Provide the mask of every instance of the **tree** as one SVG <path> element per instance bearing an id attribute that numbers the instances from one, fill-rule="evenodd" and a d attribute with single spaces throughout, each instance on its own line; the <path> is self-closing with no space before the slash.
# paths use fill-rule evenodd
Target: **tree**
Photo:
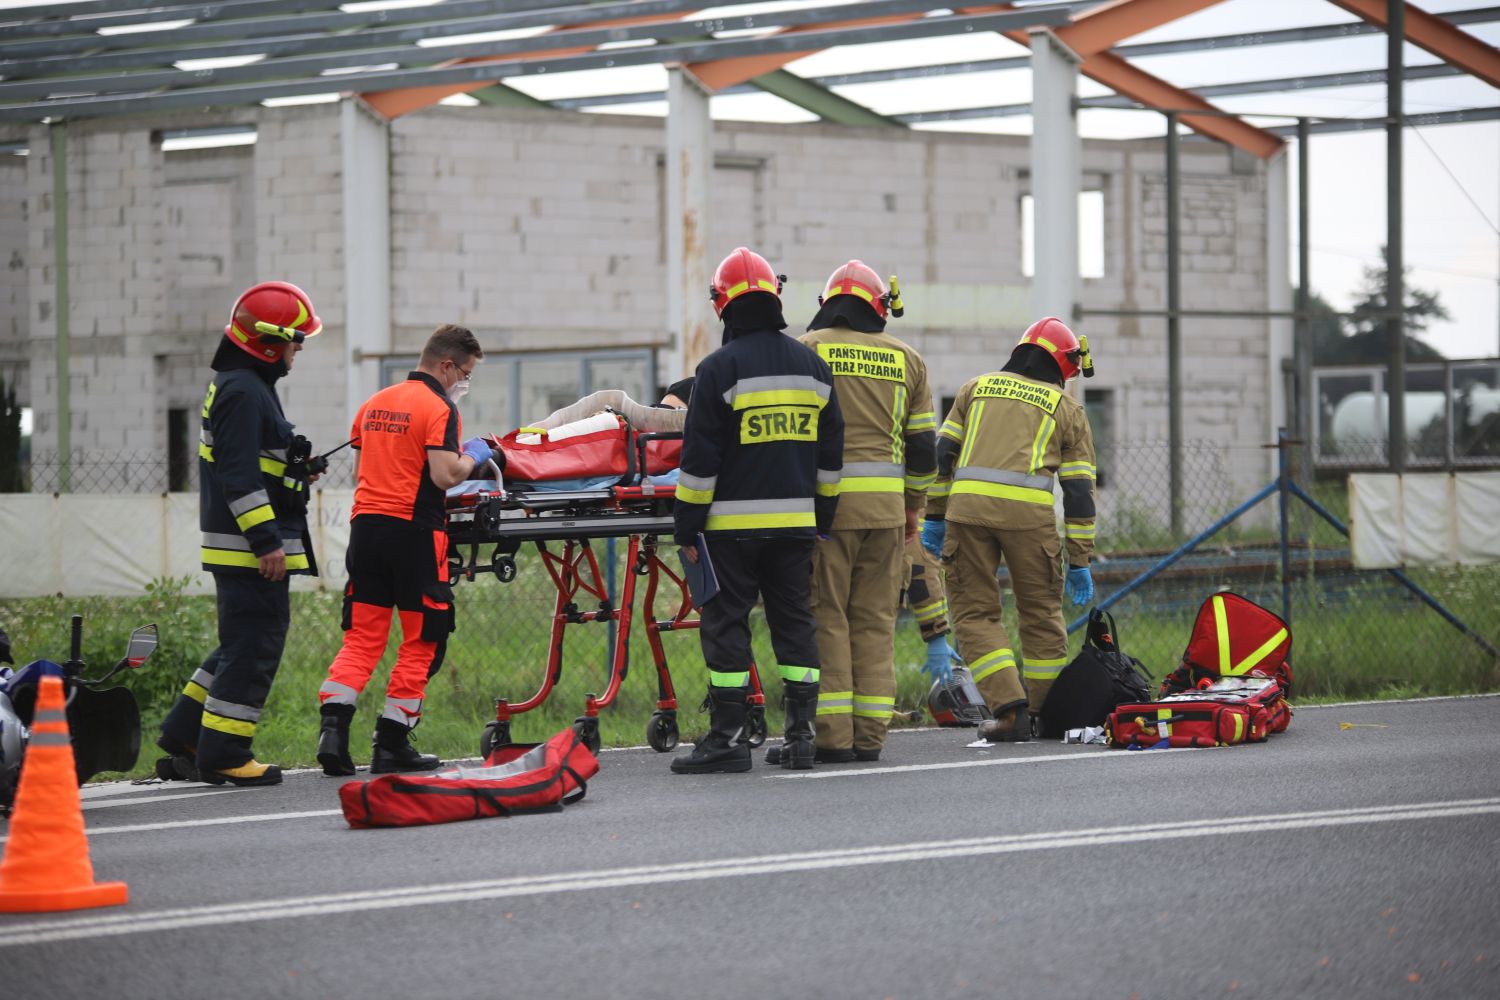
<path id="1" fill-rule="evenodd" d="M 8 386 L 0 375 L 0 493 L 19 492 L 24 489 L 20 461 L 21 437 L 21 408 L 18 403 L 13 382 Z"/>
<path id="2" fill-rule="evenodd" d="M 1385 363 L 1390 355 L 1387 328 L 1386 286 L 1388 262 L 1387 248 L 1381 247 L 1384 264 L 1365 267 L 1363 281 L 1350 315 L 1343 318 L 1342 336 L 1326 336 L 1320 340 L 1315 329 L 1314 348 L 1314 363 L 1319 365 Z M 1434 321 L 1451 319 L 1450 315 L 1437 293 L 1405 284 L 1404 312 L 1406 359 L 1413 362 L 1442 361 L 1445 355 L 1415 335 L 1425 332 Z M 1314 302 L 1326 307 L 1327 303 L 1313 295 Z"/>

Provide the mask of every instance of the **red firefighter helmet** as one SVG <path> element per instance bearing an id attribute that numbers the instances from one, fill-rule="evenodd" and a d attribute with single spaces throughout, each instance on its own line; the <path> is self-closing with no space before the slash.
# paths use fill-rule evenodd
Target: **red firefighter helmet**
<path id="1" fill-rule="evenodd" d="M 282 358 L 290 344 L 299 343 L 320 332 L 322 325 L 307 294 L 295 285 L 279 281 L 270 281 L 257 284 L 241 294 L 234 304 L 224 333 L 229 341 L 259 360 L 274 363 Z"/>
<path id="2" fill-rule="evenodd" d="M 1089 358 L 1086 340 L 1082 341 L 1059 319 L 1047 316 L 1033 324 L 1022 336 L 1018 344 L 1033 344 L 1045 350 L 1057 363 L 1065 382 L 1076 376 L 1082 371 L 1086 377 L 1093 375 L 1093 367 Z"/>
<path id="3" fill-rule="evenodd" d="M 717 266 L 710 289 L 710 295 L 717 315 L 721 316 L 726 306 L 738 296 L 752 292 L 766 292 L 776 296 L 779 302 L 784 276 L 775 273 L 771 266 L 762 256 L 744 247 L 738 247 Z"/>
<path id="4" fill-rule="evenodd" d="M 949 679 L 935 681 L 930 690 L 927 701 L 928 710 L 935 722 L 940 726 L 972 727 L 992 718 L 967 666 L 954 666 Z"/>
<path id="5" fill-rule="evenodd" d="M 877 273 L 859 260 L 851 260 L 831 273 L 819 302 L 821 306 L 826 300 L 839 295 L 853 295 L 869 303 L 882 319 L 886 317 L 890 306 L 891 294 Z"/>

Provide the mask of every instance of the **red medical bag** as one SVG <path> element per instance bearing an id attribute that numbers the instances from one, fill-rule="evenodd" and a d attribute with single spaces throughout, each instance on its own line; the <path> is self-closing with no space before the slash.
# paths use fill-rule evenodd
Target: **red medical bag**
<path id="1" fill-rule="evenodd" d="M 536 443 L 522 443 L 519 439 L 524 433 L 519 429 L 506 435 L 499 441 L 506 461 L 504 476 L 507 481 L 540 482 L 613 476 L 622 478 L 638 472 L 638 433 L 622 421 L 618 428 L 591 432 L 555 441 L 546 436 Z M 661 475 L 680 465 L 682 442 L 679 437 L 671 439 L 649 439 L 645 448 L 645 475 Z"/>
<path id="2" fill-rule="evenodd" d="M 352 828 L 414 826 L 507 815 L 517 811 L 554 808 L 583 799 L 587 780 L 599 771 L 598 760 L 573 728 L 562 730 L 543 744 L 510 744 L 494 749 L 481 767 L 417 775 L 391 773 L 364 782 L 350 781 L 341 786 L 338 793 L 346 820 Z"/>

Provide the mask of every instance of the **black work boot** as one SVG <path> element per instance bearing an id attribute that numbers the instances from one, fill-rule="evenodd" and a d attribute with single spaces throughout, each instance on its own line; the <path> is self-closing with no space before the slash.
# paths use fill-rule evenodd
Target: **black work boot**
<path id="1" fill-rule="evenodd" d="M 1006 742 L 1029 742 L 1032 738 L 1032 727 L 1027 702 L 1022 701 L 1012 706 L 997 709 L 994 714 L 994 718 L 980 722 L 977 735 L 991 743 Z"/>
<path id="2" fill-rule="evenodd" d="M 349 733 L 356 706 L 344 704 L 325 704 L 320 708 L 321 726 L 316 757 L 326 776 L 353 776 L 356 772 L 349 750 Z"/>
<path id="3" fill-rule="evenodd" d="M 686 773 L 745 772 L 751 769 L 752 759 L 745 728 L 748 688 L 715 688 L 709 690 L 711 728 L 707 734 L 695 744 L 692 752 L 674 758 L 670 766 L 672 773 Z"/>
<path id="4" fill-rule="evenodd" d="M 419 753 L 410 743 L 411 729 L 391 719 L 381 718 L 377 722 L 374 738 L 370 771 L 374 774 L 427 771 L 434 770 L 443 763 L 437 756 Z"/>
<path id="5" fill-rule="evenodd" d="M 811 683 L 787 681 L 784 685 L 783 705 L 784 711 L 784 741 L 778 756 L 781 768 L 796 770 L 813 768 L 817 752 L 815 745 L 815 724 L 819 685 L 816 681 Z"/>
<path id="6" fill-rule="evenodd" d="M 845 763 L 864 758 L 858 756 L 862 751 L 846 748 L 828 748 L 817 746 L 814 751 L 814 758 L 817 763 Z M 782 745 L 769 747 L 766 752 L 765 761 L 768 765 L 778 766 L 782 761 Z M 875 751 L 876 755 L 877 760 L 879 751 Z"/>
<path id="7" fill-rule="evenodd" d="M 157 778 L 164 781 L 198 781 L 198 773 L 195 751 L 180 744 L 163 735 L 156 739 L 157 746 L 166 751 L 168 756 L 159 758 L 155 764 L 155 773 Z"/>

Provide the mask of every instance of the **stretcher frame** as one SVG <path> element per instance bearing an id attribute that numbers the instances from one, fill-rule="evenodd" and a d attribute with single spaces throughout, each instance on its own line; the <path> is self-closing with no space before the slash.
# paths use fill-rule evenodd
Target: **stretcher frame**
<path id="1" fill-rule="evenodd" d="M 480 490 L 449 498 L 450 582 L 473 581 L 483 572 L 491 572 L 506 584 L 517 576 L 515 557 L 525 543 L 533 543 L 555 589 L 547 663 L 540 688 L 519 703 L 497 697 L 494 718 L 480 734 L 480 755 L 486 757 L 494 748 L 511 744 L 513 718 L 542 706 L 562 677 L 567 626 L 615 622 L 615 641 L 607 659 L 608 680 L 603 696 L 588 692 L 583 714 L 574 719 L 574 727 L 593 752 L 600 749 L 598 712 L 614 702 L 629 671 L 629 647 L 638 577 L 645 579 L 641 616 L 657 677 L 657 706 L 646 727 L 646 742 L 658 752 L 668 752 L 678 745 L 677 699 L 661 634 L 700 628 L 684 577 L 661 559 L 659 538 L 672 536 L 675 486 L 641 483 L 646 445 L 653 439 L 680 438 L 680 433 L 638 434 L 623 485 L 565 491 L 509 489 L 498 475 L 495 490 Z M 629 539 L 618 603 L 612 602 L 593 542 L 613 538 Z M 767 734 L 763 693 L 757 667 L 751 662 L 747 736 L 752 747 L 762 745 Z M 676 590 L 675 606 L 664 616 L 658 616 L 655 605 L 664 577 Z M 480 565 L 480 547 L 493 544 L 489 565 Z M 583 602 L 596 603 L 595 609 L 584 610 Z M 560 553 L 548 547 L 561 542 Z"/>

